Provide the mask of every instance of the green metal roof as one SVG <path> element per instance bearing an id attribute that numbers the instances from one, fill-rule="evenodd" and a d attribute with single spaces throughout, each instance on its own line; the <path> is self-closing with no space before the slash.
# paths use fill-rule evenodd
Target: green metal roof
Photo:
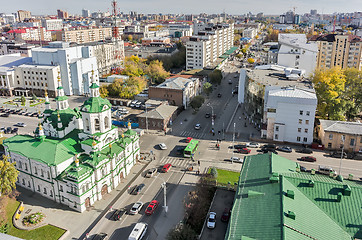
<path id="1" fill-rule="evenodd" d="M 73 119 L 74 117 L 77 119 L 81 117 L 81 115 L 78 109 L 74 109 L 67 108 L 69 109 L 59 110 L 45 110 L 47 114 L 51 114 L 49 115 L 51 116 L 45 117 L 45 122 L 48 121 L 50 122 L 52 126 L 56 129 L 58 129 L 58 111 L 59 113 L 62 124 L 62 128 L 59 130 L 62 130 L 66 128 Z"/>
<path id="2" fill-rule="evenodd" d="M 35 137 L 28 135 L 16 135 L 12 137 L 5 140 L 4 145 L 8 147 L 10 152 L 14 152 L 22 155 L 28 158 L 40 161 L 50 166 L 59 164 L 67 160 L 72 157 L 76 154 L 83 152 L 80 145 L 76 138 L 78 131 L 74 131 L 69 135 L 73 135 L 63 140 L 46 138 L 42 141 Z"/>
<path id="3" fill-rule="evenodd" d="M 111 108 L 111 103 L 106 99 L 99 97 L 91 97 L 85 101 L 81 108 L 81 111 L 91 113 L 95 113 L 102 112 Z M 106 108 L 104 108 L 104 106 L 109 106 Z"/>
<path id="4" fill-rule="evenodd" d="M 66 96 L 58 96 L 54 99 L 57 101 L 63 101 L 68 99 L 68 97 Z"/>
<path id="5" fill-rule="evenodd" d="M 362 184 L 346 180 L 341 182 L 324 175 L 312 175 L 308 173 L 300 173 L 296 172 L 297 163 L 274 154 L 260 154 L 245 157 L 241 173 L 228 228 L 225 239 L 230 240 L 242 239 L 246 237 L 256 239 L 333 239 L 341 239 L 362 238 L 362 219 L 361 215 L 362 197 Z M 341 202 L 337 202 L 337 193 L 342 191 L 347 183 L 351 190 L 351 196 L 342 196 Z M 295 219 L 288 217 L 288 211 L 295 213 Z M 307 185 L 311 179 L 314 183 L 314 187 Z M 286 195 L 288 191 L 293 194 L 293 198 Z"/>
<path id="6" fill-rule="evenodd" d="M 99 87 L 96 83 L 92 83 L 90 87 L 92 89 L 99 88 Z"/>

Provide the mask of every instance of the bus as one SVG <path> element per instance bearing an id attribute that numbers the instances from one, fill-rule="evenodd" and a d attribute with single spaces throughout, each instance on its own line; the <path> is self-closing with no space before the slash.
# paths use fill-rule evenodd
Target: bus
<path id="1" fill-rule="evenodd" d="M 189 158 L 193 157 L 195 153 L 197 150 L 199 143 L 200 142 L 194 139 L 192 139 L 188 144 L 184 150 L 184 157 L 188 157 Z"/>
<path id="2" fill-rule="evenodd" d="M 143 238 L 147 231 L 148 225 L 147 223 L 139 222 L 141 223 L 136 223 L 136 224 L 128 238 L 128 240 L 141 240 Z"/>

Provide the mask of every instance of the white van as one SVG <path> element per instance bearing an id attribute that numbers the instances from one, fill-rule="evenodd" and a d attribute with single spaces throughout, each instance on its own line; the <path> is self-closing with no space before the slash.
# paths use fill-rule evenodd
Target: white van
<path id="1" fill-rule="evenodd" d="M 335 175 L 338 173 L 330 167 L 326 166 L 319 165 L 318 170 L 319 173 L 327 175 L 329 175 L 332 171 L 333 175 Z"/>
<path id="2" fill-rule="evenodd" d="M 145 235 L 147 231 L 148 225 L 147 223 L 139 222 L 141 223 L 136 223 L 136 224 L 128 238 L 128 240 L 141 240 Z"/>

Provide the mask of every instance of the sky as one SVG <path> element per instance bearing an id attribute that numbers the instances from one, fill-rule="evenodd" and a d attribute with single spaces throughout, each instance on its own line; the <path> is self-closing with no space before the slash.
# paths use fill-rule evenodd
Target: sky
<path id="1" fill-rule="evenodd" d="M 210 14 L 217 13 L 221 13 L 224 11 L 229 14 L 244 14 L 250 12 L 254 14 L 261 12 L 265 14 L 274 14 L 279 15 L 291 10 L 295 7 L 295 12 L 299 14 L 309 13 L 311 9 L 317 9 L 318 13 L 353 12 L 358 11 L 362 11 L 362 0 L 348 0 L 348 4 L 342 0 L 221 0 L 178 0 L 174 1 L 166 0 L 118 0 L 118 7 L 120 12 L 127 13 L 134 10 L 138 13 L 158 13 L 193 14 L 206 13 Z M 0 0 L 0 12 L 11 13 L 21 10 L 26 10 L 30 11 L 35 15 L 55 15 L 57 9 L 61 9 L 67 11 L 71 14 L 81 14 L 82 8 L 87 9 L 92 12 L 101 11 L 111 11 L 111 0 L 26 0 L 17 0 L 13 2 L 6 0 Z"/>

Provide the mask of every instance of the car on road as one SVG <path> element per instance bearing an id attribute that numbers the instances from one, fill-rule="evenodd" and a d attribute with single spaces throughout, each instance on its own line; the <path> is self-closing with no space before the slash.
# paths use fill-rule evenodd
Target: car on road
<path id="1" fill-rule="evenodd" d="M 201 129 L 201 124 L 197 123 L 199 124 L 196 124 L 194 128 L 197 130 Z"/>
<path id="2" fill-rule="evenodd" d="M 241 149 L 246 147 L 246 144 L 236 144 L 238 145 L 234 145 L 234 149 Z"/>
<path id="3" fill-rule="evenodd" d="M 303 156 L 305 157 L 301 157 L 300 160 L 303 161 L 312 162 L 316 162 L 316 158 L 312 156 Z"/>
<path id="4" fill-rule="evenodd" d="M 338 173 L 331 167 L 319 165 L 318 170 L 318 172 L 322 174 L 329 175 L 330 173 L 334 173 L 332 174 L 335 175 Z"/>
<path id="5" fill-rule="evenodd" d="M 290 153 L 292 152 L 292 148 L 285 146 L 281 146 L 283 147 L 278 147 L 277 150 L 280 151 Z"/>
<path id="6" fill-rule="evenodd" d="M 306 172 L 307 171 L 306 167 L 300 165 L 300 171 L 302 172 Z"/>
<path id="7" fill-rule="evenodd" d="M 117 221 L 121 220 L 126 211 L 124 210 L 126 209 L 121 208 L 123 209 L 116 209 L 114 212 L 112 218 L 113 216 L 113 220 Z"/>
<path id="8" fill-rule="evenodd" d="M 177 146 L 176 149 L 176 155 L 182 155 L 184 151 L 185 147 L 186 146 Z"/>
<path id="9" fill-rule="evenodd" d="M 246 143 L 246 147 L 253 148 L 259 148 L 260 146 L 260 144 L 255 142 L 249 142 L 251 143 Z"/>
<path id="10" fill-rule="evenodd" d="M 340 151 L 336 151 L 332 153 L 331 152 L 331 157 L 337 158 L 341 158 L 342 154 L 342 152 Z M 343 158 L 347 158 L 347 156 L 348 156 L 346 152 L 343 152 Z"/>
<path id="11" fill-rule="evenodd" d="M 145 176 L 146 177 L 150 178 L 154 176 L 157 172 L 157 168 L 152 168 L 148 170 Z"/>
<path id="12" fill-rule="evenodd" d="M 7 127 L 5 133 L 10 134 L 12 130 L 12 128 L 11 127 Z"/>
<path id="13" fill-rule="evenodd" d="M 237 152 L 240 153 L 244 154 L 248 154 L 252 151 L 251 150 L 247 148 L 243 148 L 241 149 L 237 149 Z"/>
<path id="14" fill-rule="evenodd" d="M 17 122 L 19 123 L 14 124 L 14 126 L 21 127 L 25 127 L 26 125 L 26 124 L 22 122 Z"/>
<path id="15" fill-rule="evenodd" d="M 145 211 L 145 214 L 148 215 L 152 215 L 158 206 L 159 204 L 160 203 L 156 200 L 152 200 L 147 207 Z"/>
<path id="16" fill-rule="evenodd" d="M 141 183 L 143 184 L 136 185 L 133 189 L 131 193 L 133 195 L 139 195 L 137 194 L 141 193 L 142 190 L 145 186 L 145 184 Z"/>
<path id="17" fill-rule="evenodd" d="M 171 168 L 173 166 L 169 163 L 168 163 L 163 166 L 161 171 L 164 173 L 168 172 Z"/>
<path id="18" fill-rule="evenodd" d="M 205 116 L 205 118 L 210 118 L 211 116 L 211 114 L 210 113 L 206 113 Z"/>
<path id="19" fill-rule="evenodd" d="M 221 221 L 226 222 L 228 222 L 231 214 L 231 212 L 229 208 L 225 208 L 221 217 Z"/>
<path id="20" fill-rule="evenodd" d="M 167 150 L 167 147 L 165 143 L 161 143 L 157 145 L 159 146 L 161 150 Z"/>
<path id="21" fill-rule="evenodd" d="M 308 148 L 301 148 L 296 150 L 296 151 L 300 153 L 311 154 L 314 152 L 310 149 Z"/>
<path id="22" fill-rule="evenodd" d="M 95 234 L 92 239 L 93 240 L 103 240 L 107 239 L 107 234 L 105 233 L 97 233 L 99 234 Z"/>
<path id="23" fill-rule="evenodd" d="M 134 204 L 131 208 L 129 212 L 130 215 L 134 215 L 139 213 L 139 212 L 142 208 L 144 204 L 142 204 L 144 203 L 139 201 L 135 203 Z"/>
<path id="24" fill-rule="evenodd" d="M 0 117 L 9 117 L 11 115 L 8 113 L 3 113 L 5 114 L 1 114 Z"/>
<path id="25" fill-rule="evenodd" d="M 186 143 L 190 143 L 193 138 L 191 137 L 187 137 L 186 139 Z"/>
<path id="26" fill-rule="evenodd" d="M 129 106 L 131 107 L 135 107 L 135 106 L 138 101 L 137 100 L 133 100 L 130 104 Z"/>
<path id="27" fill-rule="evenodd" d="M 220 98 L 222 97 L 222 94 L 220 93 L 218 93 L 217 97 Z"/>
<path id="28" fill-rule="evenodd" d="M 231 163 L 232 162 L 243 163 L 243 159 L 238 157 L 234 157 L 236 156 L 230 158 Z"/>
<path id="29" fill-rule="evenodd" d="M 11 131 L 11 133 L 17 134 L 18 132 L 18 128 L 13 128 Z"/>
<path id="30" fill-rule="evenodd" d="M 263 145 L 262 148 L 263 149 L 270 149 L 275 150 L 276 149 L 276 145 L 274 144 L 265 144 L 267 145 Z"/>
<path id="31" fill-rule="evenodd" d="M 209 215 L 207 222 L 207 227 L 210 229 L 214 229 L 216 225 L 216 213 L 214 212 L 210 212 Z"/>

